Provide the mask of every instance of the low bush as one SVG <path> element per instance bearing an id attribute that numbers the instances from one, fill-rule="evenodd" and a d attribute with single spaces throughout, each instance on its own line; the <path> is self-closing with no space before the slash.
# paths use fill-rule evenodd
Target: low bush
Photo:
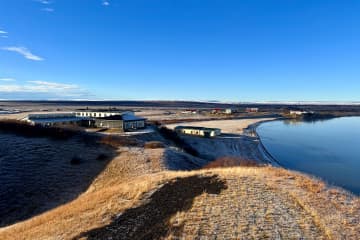
<path id="1" fill-rule="evenodd" d="M 257 161 L 249 159 L 245 159 L 240 157 L 224 156 L 226 157 L 221 157 L 211 162 L 203 167 L 205 169 L 216 168 L 227 167 L 240 166 L 249 167 L 253 167 L 260 166 L 260 165 Z"/>
<path id="2" fill-rule="evenodd" d="M 71 165 L 79 165 L 82 161 L 82 159 L 80 157 L 76 156 L 74 156 L 71 160 L 71 162 L 70 160 Z"/>
<path id="3" fill-rule="evenodd" d="M 103 153 L 102 153 L 97 156 L 96 160 L 100 161 L 104 161 L 108 159 L 109 157 L 109 156 Z"/>
<path id="4" fill-rule="evenodd" d="M 69 129 L 56 127 L 44 127 L 36 125 L 34 126 L 26 122 L 15 120 L 2 120 L 4 121 L 0 121 L 0 130 L 4 132 L 7 132 L 28 137 L 47 137 L 55 139 L 67 139 L 81 132 L 78 131 L 73 129 Z"/>
<path id="5" fill-rule="evenodd" d="M 148 141 L 150 142 L 146 142 L 144 146 L 144 148 L 149 149 L 165 148 L 164 144 L 162 142 L 158 141 Z"/>
<path id="6" fill-rule="evenodd" d="M 164 126 L 163 126 L 159 128 L 159 132 L 164 138 L 173 142 L 178 147 L 182 149 L 186 152 L 194 156 L 199 156 L 199 154 L 197 150 L 187 143 L 181 138 L 180 138 L 176 132 Z"/>
<path id="7" fill-rule="evenodd" d="M 100 143 L 109 145 L 109 146 L 117 148 L 123 146 L 135 147 L 139 147 L 142 146 L 141 142 L 133 138 L 121 136 L 113 136 L 109 135 L 107 136 L 101 137 L 100 142 Z"/>

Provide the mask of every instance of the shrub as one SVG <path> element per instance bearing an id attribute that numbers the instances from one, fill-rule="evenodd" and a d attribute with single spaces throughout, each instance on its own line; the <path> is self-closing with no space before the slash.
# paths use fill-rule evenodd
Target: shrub
<path id="1" fill-rule="evenodd" d="M 163 143 L 159 141 L 148 141 L 150 142 L 146 142 L 144 146 L 144 148 L 148 149 L 152 149 L 163 148 L 165 147 Z"/>
<path id="2" fill-rule="evenodd" d="M 15 120 L 2 120 L 4 121 L 0 121 L 0 130 L 4 132 L 9 132 L 28 137 L 49 137 L 55 139 L 67 139 L 75 135 L 80 132 L 73 130 L 64 128 L 52 127 L 44 127 L 36 125 L 34 126 L 26 122 Z"/>
<path id="3" fill-rule="evenodd" d="M 236 166 L 253 167 L 260 166 L 260 165 L 257 161 L 249 159 L 245 159 L 240 157 L 224 156 L 226 157 L 221 157 L 211 162 L 203 167 L 203 168 L 208 169 L 212 168 L 231 167 Z"/>
<path id="4" fill-rule="evenodd" d="M 102 153 L 98 155 L 96 159 L 96 160 L 101 161 L 103 161 L 109 158 L 109 156 L 103 153 Z"/>
<path id="5" fill-rule="evenodd" d="M 109 145 L 109 146 L 117 148 L 123 146 L 131 146 L 135 147 L 138 146 L 138 147 L 142 145 L 139 141 L 133 138 L 120 136 L 113 136 L 109 135 L 107 136 L 101 137 L 100 142 L 100 143 Z"/>
<path id="6" fill-rule="evenodd" d="M 79 165 L 82 161 L 83 160 L 79 157 L 75 156 L 71 159 L 71 162 L 70 160 L 71 165 Z"/>
<path id="7" fill-rule="evenodd" d="M 182 149 L 186 152 L 194 156 L 199 156 L 199 154 L 197 150 L 192 147 L 182 139 L 180 138 L 176 132 L 163 126 L 159 128 L 159 132 L 164 138 L 169 140 L 173 142 L 178 147 Z"/>

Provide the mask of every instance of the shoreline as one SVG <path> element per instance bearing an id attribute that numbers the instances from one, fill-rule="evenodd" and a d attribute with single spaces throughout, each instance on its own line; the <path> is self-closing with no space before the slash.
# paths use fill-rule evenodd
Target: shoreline
<path id="1" fill-rule="evenodd" d="M 263 123 L 280 120 L 285 120 L 289 118 L 277 118 L 279 119 L 267 120 L 266 120 L 249 125 L 248 129 L 255 135 L 256 139 L 258 139 L 259 143 L 258 148 L 259 146 L 259 151 L 262 153 L 264 158 L 268 160 L 272 167 L 278 167 L 283 169 L 288 170 L 299 173 L 305 175 L 310 178 L 318 180 L 324 183 L 330 188 L 332 188 L 340 190 L 347 193 L 348 194 L 358 197 L 359 193 L 354 192 L 351 190 L 334 182 L 329 182 L 328 180 L 321 176 L 315 174 L 300 170 L 289 168 L 283 165 L 274 157 L 271 154 L 266 148 L 262 141 L 260 136 L 257 131 L 257 128 Z M 357 116 L 341 116 L 337 117 L 333 117 L 335 118 L 354 117 L 359 117 Z"/>
<path id="2" fill-rule="evenodd" d="M 226 120 L 222 120 L 191 122 L 166 125 L 171 129 L 172 129 L 178 125 L 194 125 L 202 127 L 220 127 L 223 135 L 213 139 L 206 139 L 183 135 L 183 138 L 191 145 L 195 146 L 202 156 L 209 160 L 214 160 L 220 157 L 227 156 L 232 156 L 241 157 L 247 159 L 252 159 L 261 164 L 268 164 L 274 166 L 281 166 L 281 164 L 267 151 L 255 129 L 262 123 L 270 121 L 279 120 L 284 118 L 276 117 L 278 118 L 266 118 Z M 208 150 L 210 147 L 211 151 Z"/>
<path id="3" fill-rule="evenodd" d="M 285 167 L 281 165 L 279 161 L 274 157 L 271 154 L 266 148 L 262 141 L 260 136 L 257 131 L 257 129 L 260 125 L 264 123 L 269 122 L 287 119 L 285 118 L 276 118 L 278 119 L 267 120 L 261 121 L 250 125 L 245 129 L 251 134 L 256 136 L 254 136 L 258 141 L 259 142 L 258 149 L 261 154 L 262 154 L 263 158 L 273 166 L 276 167 L 280 167 L 286 169 Z"/>

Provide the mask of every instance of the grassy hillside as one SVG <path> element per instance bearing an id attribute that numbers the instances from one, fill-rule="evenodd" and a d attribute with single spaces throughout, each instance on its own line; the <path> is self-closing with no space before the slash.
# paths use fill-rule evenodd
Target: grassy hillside
<path id="1" fill-rule="evenodd" d="M 80 194 L 88 189 L 94 178 L 102 172 L 115 154 L 113 149 L 104 145 L 89 141 L 79 136 L 75 136 L 64 139 L 58 139 L 39 137 L 28 137 L 0 132 L 0 228 L 31 217 L 73 200 Z"/>
<path id="2" fill-rule="evenodd" d="M 18 146 L 26 146 L 28 151 L 20 151 L 21 153 L 34 152 L 36 157 L 27 163 L 27 169 L 34 164 L 37 175 L 24 170 L 24 176 L 34 176 L 44 190 L 51 189 L 51 194 L 46 198 L 39 196 L 39 200 L 52 202 L 57 192 L 62 199 L 72 193 L 71 198 L 56 204 L 44 211 L 36 211 L 37 215 L 12 225 L 0 229 L 0 240 L 25 239 L 193 239 L 360 239 L 360 199 L 343 190 L 332 188 L 320 181 L 299 173 L 266 166 L 258 166 L 252 160 L 239 158 L 221 158 L 209 164 L 206 160 L 191 155 L 171 144 L 171 140 L 165 140 L 159 135 L 155 133 L 143 136 L 139 139 L 111 136 L 100 138 L 100 142 L 111 146 L 111 159 L 103 161 L 100 145 L 87 145 L 83 146 L 74 140 L 52 142 L 47 139 L 30 140 L 37 146 L 22 144 Z M 71 164 L 68 158 L 79 152 L 83 152 L 81 164 Z M 31 188 L 28 194 L 47 193 L 50 191 L 39 191 L 29 182 L 24 182 Z M 41 149 L 51 143 L 45 153 L 55 153 L 45 159 Z M 20 214 L 22 208 L 18 208 L 12 216 Z M 16 142 L 27 140 L 17 135 Z M 38 202 L 30 202 L 32 206 L 39 206 Z M 67 184 L 65 189 L 58 186 L 63 183 Z M 26 197 L 22 199 L 25 205 L 27 199 L 34 199 Z M 45 162 L 34 161 L 43 158 Z M 11 157 L 5 162 L 12 162 Z M 7 172 L 13 168 L 9 165 Z M 69 153 L 69 149 L 77 150 Z M 14 155 L 4 154 L 9 157 Z"/>
<path id="3" fill-rule="evenodd" d="M 272 238 L 298 239 L 302 237 L 306 239 L 357 239 L 360 235 L 359 219 L 360 213 L 360 199 L 340 190 L 330 189 L 321 182 L 297 173 L 270 167 L 235 167 L 231 168 L 210 169 L 186 172 L 174 172 L 164 171 L 132 177 L 126 182 L 121 176 L 114 176 L 112 169 L 107 169 L 93 182 L 93 187 L 73 201 L 46 213 L 4 229 L 0 230 L 0 239 L 168 239 L 191 239 L 203 236 L 213 239 L 216 234 L 219 239 L 233 239 L 238 238 L 249 239 Z"/>

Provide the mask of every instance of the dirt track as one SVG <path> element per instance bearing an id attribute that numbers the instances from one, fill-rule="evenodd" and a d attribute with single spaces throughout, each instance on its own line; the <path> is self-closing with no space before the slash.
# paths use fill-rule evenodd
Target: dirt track
<path id="1" fill-rule="evenodd" d="M 172 124 L 167 125 L 168 128 L 172 129 L 179 125 L 186 126 L 196 126 L 203 127 L 216 128 L 220 128 L 222 132 L 222 133 L 231 134 L 243 134 L 243 130 L 249 126 L 249 125 L 264 121 L 266 121 L 274 119 L 275 118 L 251 118 L 247 119 L 227 120 L 217 120 L 205 121 L 191 122 Z"/>
<path id="2" fill-rule="evenodd" d="M 245 135 L 243 130 L 250 125 L 264 121 L 273 120 L 268 118 L 261 118 L 257 119 L 250 119 L 228 120 L 218 120 L 198 122 L 181 123 L 168 125 L 169 128 L 174 128 L 178 125 L 208 127 L 213 127 L 220 128 L 223 134 L 221 136 L 214 138 L 203 138 L 194 136 L 184 135 L 181 136 L 184 140 L 199 152 L 201 157 L 212 160 L 225 156 L 233 156 L 256 161 L 260 163 L 268 163 L 268 159 L 263 156 L 265 155 L 261 152 L 259 139 L 256 137 L 252 137 Z"/>

